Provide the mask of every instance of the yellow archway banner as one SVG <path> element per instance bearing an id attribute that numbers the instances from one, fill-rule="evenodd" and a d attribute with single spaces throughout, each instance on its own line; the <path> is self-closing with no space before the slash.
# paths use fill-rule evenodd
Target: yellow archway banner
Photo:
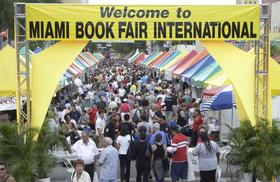
<path id="1" fill-rule="evenodd" d="M 57 87 L 59 81 L 62 75 L 67 69 L 87 43 L 87 41 L 62 41 L 57 43 L 49 48 L 33 56 L 32 57 L 32 75 L 31 79 L 32 85 L 31 89 L 32 91 L 32 102 L 31 107 L 32 113 L 31 117 L 32 119 L 31 126 L 35 127 L 40 129 L 43 123 L 51 101 Z"/>
<path id="2" fill-rule="evenodd" d="M 14 49 L 11 46 L 7 45 L 0 51 L 0 92 L 0 96 L 15 96 L 16 88 L 16 53 Z"/>

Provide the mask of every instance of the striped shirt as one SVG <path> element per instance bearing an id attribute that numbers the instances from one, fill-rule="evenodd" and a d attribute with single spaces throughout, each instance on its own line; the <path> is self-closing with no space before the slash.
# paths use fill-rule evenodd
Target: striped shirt
<path id="1" fill-rule="evenodd" d="M 172 162 L 178 163 L 179 162 L 183 162 L 187 161 L 187 146 L 188 142 L 187 141 L 187 137 L 179 133 L 172 138 L 171 145 L 173 149 L 173 151 L 175 151 L 172 156 Z"/>

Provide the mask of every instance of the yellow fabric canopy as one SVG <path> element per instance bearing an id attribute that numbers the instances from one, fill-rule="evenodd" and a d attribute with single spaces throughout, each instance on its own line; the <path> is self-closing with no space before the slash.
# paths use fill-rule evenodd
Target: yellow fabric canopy
<path id="1" fill-rule="evenodd" d="M 31 115 L 32 119 L 31 123 L 32 127 L 41 128 L 43 123 L 51 101 L 57 87 L 59 81 L 62 75 L 67 69 L 87 43 L 87 41 L 62 41 L 37 54 L 32 56 L 32 89 L 32 105 L 31 107 L 32 111 Z"/>
<path id="2" fill-rule="evenodd" d="M 15 96 L 16 92 L 16 53 L 14 49 L 11 46 L 7 45 L 0 51 L 0 92 L 0 96 Z"/>
<path id="3" fill-rule="evenodd" d="M 280 65 L 272 58 L 270 58 L 269 61 L 269 68 L 270 78 L 271 88 L 271 92 L 272 96 L 280 95 Z"/>
<path id="4" fill-rule="evenodd" d="M 209 88 L 212 87 L 219 87 L 225 85 L 229 85 L 231 84 L 230 80 L 229 80 L 227 75 L 221 70 L 222 71 L 220 71 L 211 77 L 209 78 L 205 81 L 204 82 L 204 86 Z"/>
<path id="5" fill-rule="evenodd" d="M 232 45 L 226 43 L 222 41 L 202 41 L 202 43 L 209 53 L 213 56 L 216 61 L 221 67 L 225 73 L 229 78 L 235 90 L 235 95 L 237 99 L 237 103 L 238 111 L 239 116 L 246 114 L 243 118 L 239 117 L 240 120 L 249 119 L 255 125 L 254 102 L 254 60 L 251 55 L 243 51 Z M 244 109 L 244 112 L 241 112 L 241 109 Z"/>

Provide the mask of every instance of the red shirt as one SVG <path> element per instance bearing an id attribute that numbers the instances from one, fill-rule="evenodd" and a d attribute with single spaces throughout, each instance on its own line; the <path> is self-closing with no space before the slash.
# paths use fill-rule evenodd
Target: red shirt
<path id="1" fill-rule="evenodd" d="M 203 122 L 202 117 L 201 115 L 200 115 L 196 117 L 193 125 L 193 130 L 194 132 L 198 132 L 199 129 Z"/>
<path id="2" fill-rule="evenodd" d="M 93 125 L 94 123 L 95 125 L 95 120 L 97 112 L 98 112 L 98 110 L 96 107 L 95 109 L 91 109 L 91 111 L 89 113 L 89 124 Z"/>
<path id="3" fill-rule="evenodd" d="M 172 145 L 172 147 L 178 149 L 173 153 L 172 158 L 172 162 L 183 162 L 187 161 L 187 141 L 188 141 L 186 136 L 180 133 L 178 134 L 176 134 L 172 139 L 171 147 Z"/>
<path id="4" fill-rule="evenodd" d="M 125 103 L 121 104 L 121 112 L 124 113 L 129 113 L 130 111 L 130 107 L 128 103 Z"/>

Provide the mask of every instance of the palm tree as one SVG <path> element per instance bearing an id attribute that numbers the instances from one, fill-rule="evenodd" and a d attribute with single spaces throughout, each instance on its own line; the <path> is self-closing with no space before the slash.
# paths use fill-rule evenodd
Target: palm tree
<path id="1" fill-rule="evenodd" d="M 24 182 L 29 181 L 31 182 L 35 180 L 35 176 L 36 156 L 35 158 L 36 150 L 36 143 L 33 139 L 36 134 L 38 134 L 38 130 L 31 128 L 23 129 L 18 133 L 18 125 L 14 124 L 0 124 L 0 131 L 1 135 L 0 140 L 0 155 L 7 163 L 8 168 L 9 172 L 15 177 L 16 181 L 20 181 Z"/>

